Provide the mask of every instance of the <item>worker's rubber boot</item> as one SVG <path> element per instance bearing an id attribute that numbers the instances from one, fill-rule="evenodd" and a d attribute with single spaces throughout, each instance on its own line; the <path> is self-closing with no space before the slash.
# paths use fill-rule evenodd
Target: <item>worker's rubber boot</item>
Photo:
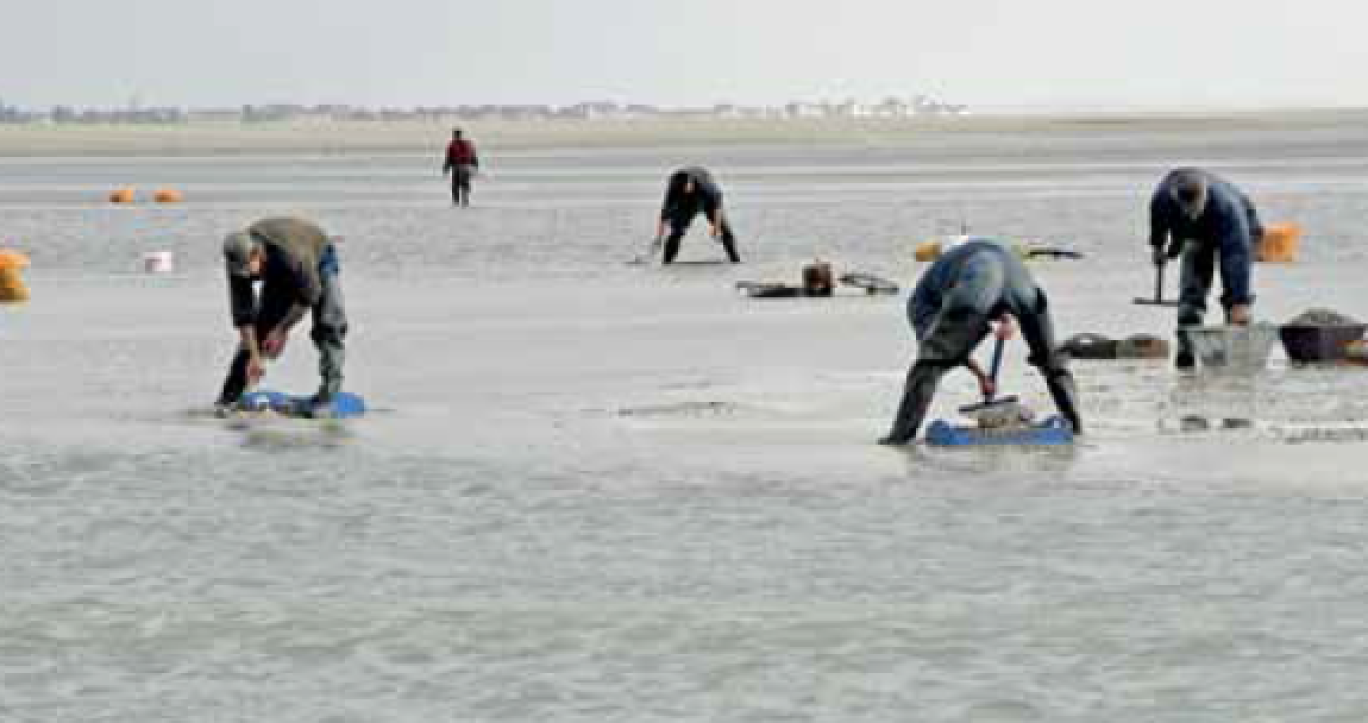
<path id="1" fill-rule="evenodd" d="M 1070 425 L 1076 434 L 1081 434 L 1084 430 L 1078 410 L 1076 384 L 1070 372 L 1065 369 L 1059 369 L 1046 374 L 1047 387 L 1059 412 Z"/>
<path id="2" fill-rule="evenodd" d="M 940 379 L 948 369 L 942 364 L 919 361 L 914 364 L 907 377 L 903 395 L 890 432 L 878 441 L 882 445 L 899 446 L 908 444 L 914 439 L 929 408 Z"/>
<path id="3" fill-rule="evenodd" d="M 335 376 L 324 379 L 315 395 L 310 398 L 307 416 L 314 418 L 329 418 L 334 416 L 333 403 L 337 394 L 341 391 L 342 381 L 341 376 Z"/>

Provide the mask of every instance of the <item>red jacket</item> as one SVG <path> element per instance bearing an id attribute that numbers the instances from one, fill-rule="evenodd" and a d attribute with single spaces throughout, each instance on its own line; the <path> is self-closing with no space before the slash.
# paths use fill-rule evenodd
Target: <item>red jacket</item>
<path id="1" fill-rule="evenodd" d="M 478 159 L 474 145 L 469 140 L 462 139 L 451 141 L 447 149 L 444 170 L 448 170 L 456 166 L 465 165 L 478 166 Z"/>

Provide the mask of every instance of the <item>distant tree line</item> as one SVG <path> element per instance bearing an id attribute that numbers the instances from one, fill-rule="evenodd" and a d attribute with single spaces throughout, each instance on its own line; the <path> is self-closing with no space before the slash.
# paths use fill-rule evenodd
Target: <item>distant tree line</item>
<path id="1" fill-rule="evenodd" d="M 285 104 L 247 105 L 235 108 L 186 109 L 175 107 L 83 108 L 60 105 L 45 111 L 23 109 L 0 102 L 0 124 L 180 124 L 206 122 L 263 123 L 308 122 L 425 121 L 536 120 L 570 119 L 577 120 L 665 118 L 897 118 L 932 115 L 959 115 L 967 112 L 967 106 L 945 103 L 925 95 L 915 95 L 908 98 L 890 97 L 872 104 L 854 100 L 810 102 L 796 101 L 780 106 L 721 104 L 705 107 L 663 108 L 651 105 L 596 101 L 560 106 L 540 104 L 425 106 L 410 108 L 377 108 L 332 104 L 313 105 Z"/>

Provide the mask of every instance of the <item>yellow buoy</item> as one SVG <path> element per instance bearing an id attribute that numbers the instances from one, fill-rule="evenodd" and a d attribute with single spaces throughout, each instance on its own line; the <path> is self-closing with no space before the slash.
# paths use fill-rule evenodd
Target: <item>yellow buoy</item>
<path id="1" fill-rule="evenodd" d="M 0 250 L 0 303 L 9 303 L 26 301 L 31 297 L 21 275 L 21 270 L 29 265 L 29 261 L 26 256 L 16 251 Z"/>
<path id="2" fill-rule="evenodd" d="M 184 196 L 180 191 L 172 189 L 157 189 L 154 194 L 154 201 L 158 203 L 177 203 L 184 200 Z"/>
<path id="3" fill-rule="evenodd" d="M 112 191 L 109 195 L 109 201 L 112 203 L 132 203 L 135 199 L 135 192 L 133 188 L 123 188 Z"/>
<path id="4" fill-rule="evenodd" d="M 1273 224 L 1265 228 L 1263 236 L 1258 245 L 1256 252 L 1256 259 L 1261 262 L 1284 263 L 1290 263 L 1295 261 L 1299 246 L 1300 228 L 1294 224 Z"/>

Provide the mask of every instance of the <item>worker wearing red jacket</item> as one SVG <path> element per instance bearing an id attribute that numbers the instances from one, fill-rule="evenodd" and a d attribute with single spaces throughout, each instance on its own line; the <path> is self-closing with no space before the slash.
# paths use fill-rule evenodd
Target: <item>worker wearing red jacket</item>
<path id="1" fill-rule="evenodd" d="M 470 204 L 471 181 L 479 166 L 478 157 L 473 143 L 464 137 L 460 128 L 453 130 L 452 139 L 447 148 L 443 170 L 443 175 L 451 174 L 451 190 L 453 205 L 467 208 Z"/>

